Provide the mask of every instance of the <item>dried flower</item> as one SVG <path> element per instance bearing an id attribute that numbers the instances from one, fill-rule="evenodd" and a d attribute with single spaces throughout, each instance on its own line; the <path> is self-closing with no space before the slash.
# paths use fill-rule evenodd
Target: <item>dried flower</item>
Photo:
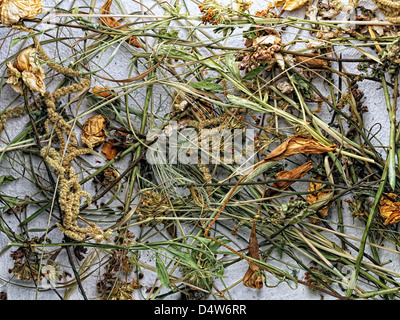
<path id="1" fill-rule="evenodd" d="M 107 27 L 120 30 L 127 30 L 129 29 L 125 27 L 121 27 L 122 25 L 113 17 L 102 17 L 100 20 L 100 24 Z M 100 11 L 100 14 L 110 14 L 110 10 L 112 3 L 113 0 L 106 0 Z M 142 48 L 142 47 L 135 36 L 130 37 L 125 40 L 131 45 L 135 47 Z"/>
<path id="2" fill-rule="evenodd" d="M 38 64 L 37 59 L 36 51 L 33 47 L 29 47 L 20 53 L 17 58 L 13 65 L 11 62 L 7 63 L 7 70 L 8 78 L 7 83 L 10 83 L 15 91 L 23 95 L 23 82 L 29 88 L 33 91 L 40 92 L 43 96 L 46 91 L 45 85 L 43 81 L 45 77 L 44 71 L 40 64 Z"/>
<path id="3" fill-rule="evenodd" d="M 272 151 L 269 155 L 264 158 L 265 161 L 278 161 L 286 158 L 296 154 L 320 154 L 333 151 L 336 149 L 336 145 L 325 146 L 313 138 L 305 138 L 298 135 L 294 135 L 289 138 L 284 142 Z"/>
<path id="4" fill-rule="evenodd" d="M 298 9 L 305 5 L 308 1 L 309 0 L 277 0 L 273 3 L 278 7 L 284 7 L 281 9 L 288 11 L 290 11 Z"/>
<path id="5" fill-rule="evenodd" d="M 88 146 L 92 148 L 101 144 L 106 140 L 106 136 L 105 131 L 106 127 L 109 122 L 104 116 L 100 115 L 96 115 L 91 117 L 87 119 L 83 127 L 83 132 L 81 138 L 82 142 Z"/>
<path id="6" fill-rule="evenodd" d="M 248 262 L 249 266 L 244 276 L 243 280 L 243 284 L 248 287 L 252 288 L 261 289 L 263 286 L 263 275 L 259 267 L 253 261 L 249 260 Z M 258 241 L 256 235 L 256 224 L 254 221 L 250 237 L 249 244 L 248 249 L 249 247 L 249 254 L 248 252 L 249 257 L 260 260 L 259 247 Z"/>
<path id="7" fill-rule="evenodd" d="M 245 45 L 250 49 L 240 55 L 235 59 L 242 62 L 238 66 L 240 70 L 245 70 L 250 71 L 256 68 L 261 65 L 266 64 L 266 69 L 271 68 L 276 62 L 283 70 L 285 63 L 284 56 L 279 52 L 282 48 L 281 43 L 282 38 L 279 32 L 271 28 L 266 28 L 257 32 L 258 36 L 252 40 L 248 38 Z"/>
<path id="8" fill-rule="evenodd" d="M 2 24 L 7 25 L 11 25 L 17 23 L 21 19 L 34 19 L 38 14 L 42 13 L 43 2 L 40 0 L 2 0 L 0 3 L 0 15 Z"/>
<path id="9" fill-rule="evenodd" d="M 276 85 L 276 88 L 282 92 L 283 94 L 287 94 L 292 92 L 294 89 L 291 84 L 287 81 L 282 81 Z"/>
<path id="10" fill-rule="evenodd" d="M 223 6 L 219 4 L 216 0 L 204 0 L 199 6 L 200 11 L 203 13 L 202 20 L 204 24 L 210 23 L 213 25 L 223 24 L 225 21 L 224 13 L 228 12 L 228 7 Z"/>
<path id="11" fill-rule="evenodd" d="M 382 217 L 386 219 L 384 222 L 385 225 L 391 224 L 395 224 L 399 222 L 400 222 L 400 202 L 396 201 L 398 200 L 398 196 L 395 194 L 392 193 L 388 194 L 384 194 L 381 199 L 379 205 L 379 212 Z"/>
<path id="12" fill-rule="evenodd" d="M 310 204 L 312 204 L 328 195 L 331 191 L 327 190 L 323 188 L 321 190 L 322 184 L 323 183 L 311 182 L 310 182 L 309 186 L 308 191 L 314 193 L 308 193 L 306 197 L 306 201 Z M 325 218 L 328 214 L 329 210 L 333 204 L 334 203 L 331 203 L 317 211 L 320 217 Z M 310 216 L 309 219 L 312 223 L 318 223 L 320 220 L 315 216 Z M 321 178 L 317 178 L 318 181 Z M 312 192 L 315 191 L 317 192 Z"/>
<path id="13" fill-rule="evenodd" d="M 275 176 L 276 179 L 283 179 L 281 180 L 290 179 L 300 179 L 312 169 L 312 161 L 309 161 L 304 164 L 292 170 L 278 172 Z M 290 185 L 294 183 L 294 181 L 278 181 L 280 182 L 276 182 L 271 185 L 272 188 L 282 190 L 286 190 Z"/>

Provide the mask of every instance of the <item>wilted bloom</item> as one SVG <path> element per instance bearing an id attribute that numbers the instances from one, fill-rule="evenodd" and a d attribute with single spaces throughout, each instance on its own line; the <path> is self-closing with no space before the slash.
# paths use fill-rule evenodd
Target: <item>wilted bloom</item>
<path id="1" fill-rule="evenodd" d="M 38 14 L 42 13 L 43 3 L 41 0 L 2 0 L 0 3 L 0 15 L 2 24 L 7 25 L 11 25 L 17 23 L 21 19 L 34 19 Z"/>
<path id="2" fill-rule="evenodd" d="M 273 3 L 278 7 L 283 7 L 283 10 L 291 11 L 300 8 L 306 4 L 308 0 L 277 0 Z"/>
<path id="3" fill-rule="evenodd" d="M 384 222 L 385 225 L 391 224 L 395 224 L 399 222 L 400 222 L 400 202 L 398 201 L 398 197 L 397 195 L 393 193 L 388 193 L 390 194 L 383 195 L 380 201 L 379 206 L 379 212 L 382 217 L 386 219 Z"/>
<path id="4" fill-rule="evenodd" d="M 40 92 L 43 96 L 46 90 L 45 85 L 43 81 L 45 77 L 44 71 L 40 64 L 37 63 L 36 49 L 29 47 L 20 53 L 14 63 L 7 63 L 7 70 L 8 78 L 7 83 L 10 83 L 15 91 L 23 95 L 23 82 L 29 88 L 33 91 Z"/>
<path id="5" fill-rule="evenodd" d="M 89 117 L 84 124 L 81 139 L 83 143 L 91 147 L 97 146 L 102 143 L 106 140 L 105 128 L 108 123 L 108 121 L 104 116 L 100 115 Z"/>

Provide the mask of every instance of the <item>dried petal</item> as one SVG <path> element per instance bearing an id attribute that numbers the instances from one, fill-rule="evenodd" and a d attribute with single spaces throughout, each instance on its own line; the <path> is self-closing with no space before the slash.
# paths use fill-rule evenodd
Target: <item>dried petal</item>
<path id="1" fill-rule="evenodd" d="M 309 161 L 304 164 L 292 170 L 288 171 L 284 171 L 278 172 L 275 176 L 276 179 L 299 179 L 301 178 L 308 172 L 312 169 L 312 161 Z M 286 190 L 290 185 L 294 183 L 294 181 L 281 181 L 273 183 L 271 187 L 275 189 Z"/>
<path id="2" fill-rule="evenodd" d="M 103 97 L 104 98 L 109 99 L 113 97 L 114 97 L 114 93 L 108 88 L 104 88 L 96 86 L 94 88 L 93 86 L 92 93 L 95 94 L 97 96 Z"/>
<path id="3" fill-rule="evenodd" d="M 106 139 L 105 129 L 107 124 L 108 124 L 108 120 L 104 116 L 100 115 L 96 115 L 91 117 L 87 119 L 83 127 L 83 132 L 81 138 L 82 142 L 90 147 L 94 147 L 103 143 Z"/>
<path id="4" fill-rule="evenodd" d="M 116 157 L 119 153 L 125 149 L 124 147 L 118 146 L 119 141 L 116 139 L 115 139 L 111 138 L 113 139 L 109 139 L 103 144 L 102 149 L 102 151 L 105 155 L 108 160 L 111 160 Z"/>
<path id="5" fill-rule="evenodd" d="M 277 89 L 281 91 L 284 94 L 291 93 L 294 89 L 291 84 L 287 81 L 282 81 L 284 82 L 281 82 L 276 85 Z"/>
<path id="6" fill-rule="evenodd" d="M 121 23 L 120 23 L 113 17 L 102 17 L 100 20 L 100 24 L 104 26 L 106 26 L 110 28 L 118 28 L 118 30 L 127 30 L 129 29 L 125 27 L 121 28 Z M 110 14 L 110 10 L 112 3 L 113 0 L 106 0 L 100 11 L 100 14 Z M 131 35 L 126 41 L 131 45 L 139 48 L 143 48 L 142 47 L 135 37 Z"/>
<path id="7" fill-rule="evenodd" d="M 379 204 L 379 211 L 380 215 L 386 219 L 384 222 L 385 225 L 390 224 L 394 224 L 400 222 L 400 202 L 397 202 L 398 197 L 396 194 L 390 193 L 391 194 L 383 195 L 382 197 Z M 394 201 L 390 200 L 393 199 Z"/>
<path id="8" fill-rule="evenodd" d="M 25 83 L 32 91 L 39 92 L 44 95 L 46 91 L 44 82 L 43 81 L 45 77 L 44 71 L 42 67 L 37 63 L 36 58 L 36 51 L 33 47 L 29 47 L 20 53 L 12 66 L 11 62 L 7 64 L 8 70 L 7 68 L 8 78 L 7 83 L 11 83 L 13 89 L 17 92 L 21 94 L 23 93 L 23 89 L 22 83 Z"/>
<path id="9" fill-rule="evenodd" d="M 308 1 L 309 0 L 277 0 L 273 3 L 278 7 L 283 7 L 283 10 L 291 11 L 300 8 L 305 5 Z"/>
<path id="10" fill-rule="evenodd" d="M 38 14 L 42 13 L 43 3 L 41 0 L 4 0 L 0 2 L 0 15 L 2 24 L 7 25 L 11 25 L 17 23 L 21 19 L 31 19 L 35 18 Z"/>
<path id="11" fill-rule="evenodd" d="M 8 78 L 6 82 L 11 84 L 11 86 L 14 90 L 22 95 L 23 93 L 23 89 L 22 76 L 20 72 L 15 68 L 11 62 L 10 62 L 8 63 L 7 64 L 7 72 Z"/>
<path id="12" fill-rule="evenodd" d="M 328 66 L 328 62 L 325 60 L 320 59 L 316 58 L 309 57 L 303 56 L 297 56 L 296 58 L 296 62 L 304 64 L 311 68 L 317 68 L 326 67 Z M 317 54 L 314 55 L 317 56 Z"/>
<path id="13" fill-rule="evenodd" d="M 261 271 L 259 267 L 252 261 L 248 261 L 249 266 L 247 271 L 243 279 L 243 284 L 248 287 L 257 289 L 261 289 L 263 286 L 263 279 Z M 256 223 L 254 223 L 251 233 L 249 243 L 249 249 L 248 256 L 255 259 L 260 260 L 259 247 L 258 241 L 256 235 Z"/>
<path id="14" fill-rule="evenodd" d="M 306 200 L 310 205 L 321 199 L 326 196 L 332 191 L 329 190 L 321 189 L 322 185 L 322 183 L 310 182 L 310 184 L 308 190 L 310 192 L 318 190 L 317 192 L 307 194 L 306 199 Z M 324 207 L 318 211 L 319 216 L 323 218 L 325 218 L 328 214 L 329 209 L 332 207 L 333 203 L 330 203 L 330 204 Z M 312 223 L 318 223 L 320 220 L 315 216 L 310 216 L 309 219 Z M 317 178 L 318 181 L 321 178 Z"/>
<path id="15" fill-rule="evenodd" d="M 268 156 L 264 157 L 264 161 L 278 161 L 286 158 L 296 154 L 320 154 L 333 151 L 336 149 L 336 145 L 325 146 L 313 138 L 305 138 L 298 135 L 292 136 L 272 151 Z"/>

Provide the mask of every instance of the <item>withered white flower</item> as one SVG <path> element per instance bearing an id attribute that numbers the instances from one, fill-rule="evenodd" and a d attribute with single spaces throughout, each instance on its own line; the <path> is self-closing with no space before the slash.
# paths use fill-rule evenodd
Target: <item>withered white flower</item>
<path id="1" fill-rule="evenodd" d="M 13 64 L 9 62 L 7 65 L 7 70 L 8 78 L 7 83 L 10 83 L 15 91 L 23 95 L 23 82 L 33 91 L 40 92 L 43 96 L 45 92 L 45 85 L 43 81 L 45 77 L 44 71 L 42 67 L 37 63 L 36 58 L 36 51 L 33 47 L 29 47 L 20 53 L 17 58 Z"/>
<path id="2" fill-rule="evenodd" d="M 0 15 L 2 24 L 7 25 L 11 25 L 17 23 L 21 19 L 31 19 L 35 18 L 38 14 L 42 13 L 43 3 L 41 0 L 0 0 Z"/>

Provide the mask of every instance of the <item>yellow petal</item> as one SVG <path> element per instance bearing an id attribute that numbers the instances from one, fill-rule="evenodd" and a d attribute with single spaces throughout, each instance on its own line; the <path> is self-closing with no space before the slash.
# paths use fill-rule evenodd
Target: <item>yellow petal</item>
<path id="1" fill-rule="evenodd" d="M 273 3 L 278 7 L 283 7 L 283 10 L 291 11 L 300 8 L 305 5 L 308 1 L 309 0 L 277 0 Z"/>
<path id="2" fill-rule="evenodd" d="M 0 4 L 0 10 L 1 22 L 5 25 L 11 25 L 17 23 L 21 19 L 32 19 L 42 12 L 43 4 L 42 0 L 3 0 Z"/>
<path id="3" fill-rule="evenodd" d="M 43 95 L 44 95 L 46 91 L 44 81 L 43 83 L 44 78 L 44 74 L 43 70 L 37 70 L 35 73 L 31 72 L 25 72 L 27 71 L 22 72 L 22 78 L 24 82 L 32 91 L 39 92 Z"/>
<path id="4" fill-rule="evenodd" d="M 22 77 L 21 73 L 14 67 L 12 63 L 8 62 L 10 63 L 7 63 L 7 70 L 8 78 L 6 82 L 12 85 L 10 86 L 18 93 L 23 94 Z"/>
<path id="5" fill-rule="evenodd" d="M 45 76 L 43 68 L 38 64 L 36 62 L 36 51 L 33 47 L 29 47 L 21 52 L 18 56 L 13 65 L 10 63 L 7 64 L 8 70 L 7 68 L 8 78 L 7 83 L 11 83 L 13 89 L 17 92 L 21 94 L 23 93 L 22 88 L 22 80 L 32 91 L 39 92 L 44 95 L 45 91 L 45 87 L 44 80 Z"/>

